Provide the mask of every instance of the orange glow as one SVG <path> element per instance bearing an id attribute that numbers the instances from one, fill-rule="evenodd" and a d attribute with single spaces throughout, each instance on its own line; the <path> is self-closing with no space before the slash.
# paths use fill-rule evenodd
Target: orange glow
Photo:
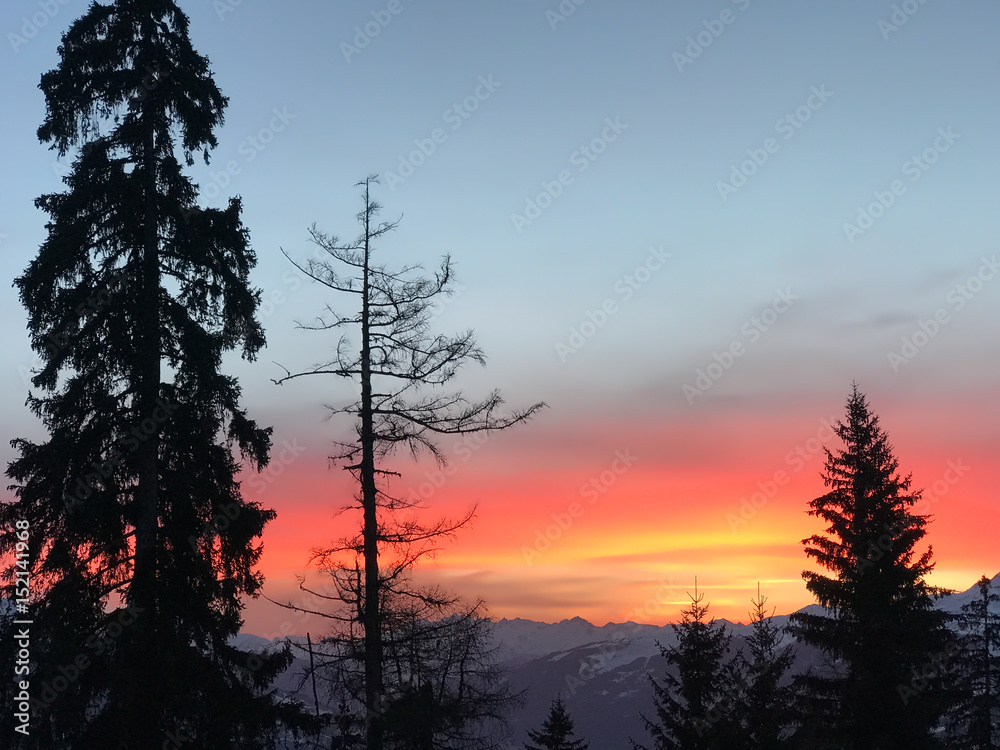
<path id="1" fill-rule="evenodd" d="M 438 475 L 433 464 L 398 464 L 404 475 L 391 490 L 405 497 L 424 489 L 428 519 L 457 515 L 478 504 L 477 519 L 417 570 L 417 580 L 437 582 L 469 599 L 485 598 L 491 617 L 520 617 L 550 622 L 580 616 L 597 624 L 633 620 L 658 624 L 675 621 L 697 579 L 715 617 L 744 622 L 758 583 L 778 615 L 812 603 L 800 574 L 812 565 L 803 553 L 801 539 L 823 530 L 819 521 L 806 514 L 807 502 L 823 492 L 821 444 L 840 447 L 818 419 L 729 417 L 702 414 L 698 420 L 681 418 L 671 431 L 648 425 L 600 425 L 587 428 L 604 443 L 607 435 L 628 434 L 630 439 L 596 448 L 583 444 L 578 460 L 567 452 L 581 433 L 575 432 L 556 450 L 536 436 L 500 440 Z M 929 488 L 926 505 L 934 517 L 925 542 L 933 545 L 937 565 L 931 583 L 965 590 L 981 575 L 994 575 L 1000 567 L 995 541 L 1000 524 L 1000 510 L 991 493 L 997 479 L 991 443 L 985 438 L 950 441 L 948 452 L 930 442 L 933 432 L 913 429 L 906 412 L 882 420 L 893 441 L 903 474 L 913 470 L 914 486 Z M 335 497 L 349 498 L 353 490 L 346 473 L 303 460 L 254 498 L 279 512 L 266 531 L 262 569 L 268 579 L 264 592 L 283 601 L 305 601 L 295 578 L 305 574 L 309 586 L 323 586 L 323 574 L 308 566 L 310 550 L 356 528 L 356 514 L 335 515 Z M 300 620 L 260 599 L 247 607 L 247 631 L 256 632 L 323 630 L 322 619 Z M 958 483 L 942 484 L 950 460 L 964 469 Z M 629 467 L 613 461 L 627 447 L 634 459 Z M 510 473 L 509 466 L 522 466 L 522 473 Z"/>

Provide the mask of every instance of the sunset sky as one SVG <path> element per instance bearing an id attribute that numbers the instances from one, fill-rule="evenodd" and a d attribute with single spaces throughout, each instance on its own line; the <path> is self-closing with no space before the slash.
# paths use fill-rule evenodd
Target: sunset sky
<path id="1" fill-rule="evenodd" d="M 380 172 L 383 218 L 403 220 L 378 249 L 389 265 L 454 258 L 461 287 L 433 322 L 441 333 L 474 328 L 490 364 L 464 372 L 458 385 L 475 395 L 501 387 L 510 406 L 550 405 L 528 424 L 480 442 L 441 441 L 449 472 L 399 456 L 396 493 L 425 492 L 429 517 L 460 514 L 478 503 L 477 519 L 418 573 L 470 598 L 484 597 L 493 617 L 665 623 L 676 618 L 696 577 L 716 616 L 743 620 L 758 581 L 779 614 L 812 603 L 801 579 L 803 538 L 822 529 L 804 510 L 821 492 L 822 446 L 839 447 L 826 423 L 841 416 L 853 380 L 867 393 L 914 485 L 925 488 L 938 585 L 963 589 L 1000 569 L 1000 514 L 997 411 L 1000 394 L 1000 250 L 996 203 L 1000 156 L 1000 53 L 995 42 L 1000 10 L 995 2 L 828 0 L 808 3 L 540 0 L 482 3 L 393 0 L 342 2 L 186 1 L 194 47 L 211 59 L 216 81 L 231 102 L 211 164 L 191 169 L 209 206 L 239 194 L 259 264 L 252 277 L 262 293 L 268 348 L 254 364 L 229 360 L 253 417 L 276 428 L 272 465 L 262 477 L 245 476 L 245 493 L 279 513 L 264 533 L 267 594 L 304 603 L 295 575 L 321 588 L 324 576 L 308 566 L 310 551 L 349 531 L 354 518 L 334 514 L 354 490 L 345 471 L 327 466 L 333 440 L 351 437 L 351 420 L 329 420 L 323 405 L 353 399 L 353 385 L 320 378 L 275 387 L 270 378 L 323 360 L 336 340 L 294 326 L 343 301 L 305 282 L 280 253 L 309 258 L 308 226 L 354 238 L 358 179 Z M 27 344 L 26 317 L 11 283 L 31 261 L 46 232 L 34 198 L 60 189 L 66 167 L 34 137 L 45 113 L 38 77 L 56 65 L 59 37 L 86 4 L 11 1 L 0 7 L 2 138 L 0 142 L 0 307 L 2 464 L 14 457 L 8 438 L 45 436 L 23 405 L 35 356 Z M 262 634 L 322 629 L 262 601 L 249 604 L 246 630 Z"/>

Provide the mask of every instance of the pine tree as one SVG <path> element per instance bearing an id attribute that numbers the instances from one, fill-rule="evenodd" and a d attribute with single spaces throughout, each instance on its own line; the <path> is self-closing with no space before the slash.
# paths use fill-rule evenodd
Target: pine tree
<path id="1" fill-rule="evenodd" d="M 959 703 L 948 721 L 956 748 L 963 750 L 994 750 L 1000 747 L 1000 615 L 997 611 L 1000 604 L 1000 595 L 991 589 L 992 582 L 984 575 L 977 583 L 979 596 L 962 607 L 957 619 L 961 635 L 960 646 L 956 651 L 954 661 L 960 695 Z"/>
<path id="2" fill-rule="evenodd" d="M 33 711 L 30 747 L 147 749 L 174 744 L 207 749 L 267 747 L 280 714 L 291 720 L 295 712 L 277 707 L 264 689 L 291 654 L 253 655 L 228 643 L 241 627 L 241 595 L 255 596 L 261 585 L 259 536 L 274 513 L 242 498 L 236 476 L 245 461 L 256 470 L 267 464 L 271 431 L 260 427 L 241 409 L 239 383 L 219 370 L 224 353 L 238 349 L 250 361 L 265 343 L 255 315 L 261 295 L 249 286 L 248 275 L 256 263 L 236 198 L 223 209 L 198 210 L 197 187 L 181 170 L 200 151 L 207 162 L 227 101 L 213 82 L 208 62 L 190 46 L 188 18 L 172 0 L 121 0 L 91 5 L 62 38 L 59 65 L 40 80 L 48 111 L 37 135 L 63 156 L 75 153 L 65 192 L 41 196 L 35 203 L 50 215 L 47 239 L 16 285 L 27 312 L 31 344 L 43 360 L 27 403 L 48 429 L 48 441 L 13 440 L 19 456 L 8 468 L 17 502 L 0 508 L 0 555 L 14 549 L 13 523 L 23 518 L 30 526 L 31 573 L 39 599 L 32 604 Z"/>
<path id="3" fill-rule="evenodd" d="M 864 394 L 855 385 L 847 403 L 847 418 L 835 427 L 844 447 L 836 452 L 826 451 L 824 482 L 831 491 L 811 502 L 810 514 L 828 523 L 824 535 L 817 534 L 803 541 L 807 555 L 832 573 L 831 577 L 810 570 L 803 573 L 807 588 L 828 611 L 824 614 L 798 613 L 792 616 L 793 632 L 804 642 L 823 650 L 831 660 L 827 672 L 809 674 L 798 681 L 815 707 L 825 706 L 828 725 L 819 729 L 835 746 L 852 750 L 919 749 L 937 746 L 932 734 L 947 705 L 943 674 L 928 669 L 951 641 L 946 615 L 933 608 L 933 596 L 942 593 L 924 580 L 933 567 L 931 548 L 919 554 L 916 548 L 926 534 L 927 517 L 910 512 L 921 493 L 911 491 L 911 478 L 899 476 L 897 459 Z"/>
<path id="4" fill-rule="evenodd" d="M 752 600 L 754 608 L 749 614 L 752 629 L 747 641 L 748 657 L 740 657 L 742 677 L 744 688 L 740 701 L 743 747 L 747 750 L 778 750 L 789 745 L 790 726 L 792 722 L 792 688 L 782 683 L 794 659 L 794 649 L 789 645 L 782 645 L 783 632 L 773 621 L 766 608 L 766 598 L 760 592 L 759 584 L 757 598 Z"/>
<path id="5" fill-rule="evenodd" d="M 669 648 L 658 644 L 662 655 L 677 674 L 668 672 L 661 684 L 651 677 L 657 721 L 642 717 L 647 730 L 653 739 L 655 750 L 725 750 L 740 747 L 737 729 L 740 679 L 736 666 L 729 657 L 731 637 L 722 622 L 707 621 L 708 605 L 702 603 L 705 595 L 698 593 L 696 583 L 690 606 L 681 612 L 683 621 L 672 626 L 678 640 L 677 647 Z M 643 747 L 633 741 L 635 748 Z"/>
<path id="6" fill-rule="evenodd" d="M 529 730 L 528 734 L 532 744 L 524 743 L 525 750 L 587 750 L 590 744 L 581 739 L 572 739 L 574 732 L 574 723 L 564 705 L 561 697 L 557 697 L 551 705 L 549 714 L 539 730 Z"/>

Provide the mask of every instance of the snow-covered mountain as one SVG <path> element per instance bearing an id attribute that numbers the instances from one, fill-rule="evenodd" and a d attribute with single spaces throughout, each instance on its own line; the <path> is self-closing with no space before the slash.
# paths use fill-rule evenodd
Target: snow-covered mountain
<path id="1" fill-rule="evenodd" d="M 648 739 L 640 714 L 653 715 L 652 693 L 647 676 L 662 679 L 666 666 L 657 643 L 667 647 L 677 645 L 673 627 L 629 622 L 598 627 L 578 617 L 551 624 L 521 619 L 497 620 L 493 631 L 512 689 L 525 692 L 526 705 L 511 717 L 511 748 L 521 748 L 529 729 L 539 728 L 554 697 L 561 695 L 575 723 L 578 736 L 588 739 L 592 750 L 631 750 L 630 738 L 644 744 Z M 300 651 L 292 665 L 274 685 L 278 691 L 290 695 L 300 686 L 309 659 Z M 940 609 L 954 614 L 979 595 L 977 586 L 966 591 L 945 596 L 936 602 Z M 795 672 L 802 671 L 822 658 L 818 652 L 802 644 L 796 644 Z M 240 647 L 261 651 L 278 643 L 246 632 L 234 640 Z M 723 621 L 733 636 L 733 648 L 740 648 L 751 626 Z M 788 623 L 788 616 L 776 616 L 774 622 L 781 627 Z M 995 590 L 1000 590 L 1000 573 L 991 580 Z M 822 612 L 817 604 L 799 611 Z M 0 613 L 10 603 L 0 599 Z M 299 691 L 298 698 L 306 700 L 305 693 Z"/>
<path id="2" fill-rule="evenodd" d="M 521 748 L 529 729 L 537 729 L 545 718 L 552 700 L 560 693 L 574 720 L 578 736 L 588 739 L 593 750 L 631 750 L 630 737 L 644 744 L 649 739 L 639 714 L 654 715 L 648 675 L 662 679 L 666 666 L 657 643 L 669 648 L 677 643 L 672 627 L 630 622 L 599 627 L 577 617 L 552 624 L 522 619 L 502 619 L 495 623 L 494 634 L 513 689 L 526 691 L 526 705 L 511 718 L 513 748 Z M 967 591 L 945 596 L 936 603 L 943 610 L 954 613 L 978 595 L 978 589 L 974 586 Z M 802 671 L 822 658 L 821 654 L 802 644 L 796 644 L 796 660 L 792 671 Z M 723 621 L 732 634 L 734 648 L 740 648 L 751 626 Z M 298 660 L 281 681 L 280 688 L 289 689 L 298 681 L 293 675 L 301 674 L 306 661 Z M 240 635 L 239 641 L 244 647 L 261 648 L 270 643 L 256 636 Z M 783 626 L 789 621 L 787 615 L 774 617 L 775 624 Z M 811 605 L 799 611 L 823 612 L 819 605 Z M 993 578 L 993 587 L 1000 589 L 999 574 Z"/>
<path id="3" fill-rule="evenodd" d="M 631 750 L 630 738 L 647 745 L 648 737 L 639 714 L 654 716 L 651 689 L 646 675 L 660 679 L 666 667 L 656 642 L 668 647 L 677 644 L 672 626 L 659 627 L 634 623 L 614 624 L 598 627 L 578 618 L 550 625 L 523 620 L 501 620 L 496 623 L 495 636 L 503 644 L 512 686 L 529 691 L 527 706 L 511 719 L 518 748 L 528 729 L 537 728 L 545 718 L 551 700 L 560 692 L 574 720 L 579 736 L 589 739 L 594 750 Z M 935 602 L 940 609 L 954 613 L 978 596 L 978 587 L 974 586 L 966 591 L 945 596 Z M 797 649 L 792 672 L 800 672 L 824 658 L 817 650 L 788 639 Z M 723 621 L 733 635 L 733 647 L 740 648 L 751 626 Z M 820 613 L 824 610 L 818 605 L 810 605 L 799 611 Z M 774 617 L 775 625 L 784 626 L 789 620 L 787 615 Z M 993 588 L 1000 591 L 1000 573 L 991 580 Z"/>
<path id="4" fill-rule="evenodd" d="M 937 601 L 937 606 L 941 609 L 950 613 L 958 613 L 963 606 L 980 597 L 978 585 L 974 585 L 965 591 L 946 595 Z M 991 579 L 991 590 L 995 593 L 1000 591 L 1000 572 Z"/>
<path id="5" fill-rule="evenodd" d="M 526 706 L 512 718 L 513 739 L 519 748 L 527 736 L 527 729 L 537 729 L 545 718 L 551 701 L 560 693 L 574 720 L 578 736 L 588 739 L 595 750 L 631 750 L 630 738 L 642 743 L 649 740 L 640 715 L 655 716 L 648 676 L 661 680 L 667 668 L 657 643 L 667 648 L 677 644 L 673 627 L 626 623 L 598 627 L 576 618 L 551 625 L 520 620 L 501 620 L 496 623 L 495 634 L 504 647 L 511 687 L 528 692 Z M 733 635 L 733 648 L 740 648 L 750 627 L 722 620 Z M 798 647 L 796 668 L 804 668 L 820 657 L 813 650 Z M 773 618 L 780 627 L 787 623 L 787 615 Z M 562 637 L 566 640 L 547 653 L 539 653 L 551 644 L 559 644 Z"/>

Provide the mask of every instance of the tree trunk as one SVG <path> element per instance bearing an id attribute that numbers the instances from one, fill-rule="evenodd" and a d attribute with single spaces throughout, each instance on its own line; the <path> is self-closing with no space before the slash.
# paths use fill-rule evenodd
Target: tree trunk
<path id="1" fill-rule="evenodd" d="M 158 483 L 159 424 L 147 430 L 156 409 L 160 383 L 159 259 L 155 140 L 155 125 L 148 99 L 143 112 L 147 130 L 143 155 L 144 193 L 144 234 L 140 270 L 142 295 L 136 302 L 138 328 L 136 382 L 133 425 L 141 434 L 137 454 L 138 476 L 134 499 L 135 560 L 129 600 L 139 615 L 135 625 L 140 657 L 132 667 L 137 675 L 137 694 L 130 697 L 138 708 L 133 734 L 138 746 L 154 747 L 159 744 L 155 695 L 157 680 L 154 673 L 159 668 L 157 622 Z"/>
<path id="2" fill-rule="evenodd" d="M 371 370 L 369 285 L 370 231 L 370 200 L 366 185 L 365 209 L 365 240 L 362 303 L 361 398 L 361 441 L 362 445 L 361 478 L 364 519 L 363 539 L 364 544 L 365 577 L 363 622 L 364 626 L 365 684 L 367 719 L 367 750 L 382 750 L 383 743 L 382 698 L 383 684 L 383 655 L 380 610 L 380 590 L 378 548 L 377 488 L 375 482 L 374 441 Z"/>

